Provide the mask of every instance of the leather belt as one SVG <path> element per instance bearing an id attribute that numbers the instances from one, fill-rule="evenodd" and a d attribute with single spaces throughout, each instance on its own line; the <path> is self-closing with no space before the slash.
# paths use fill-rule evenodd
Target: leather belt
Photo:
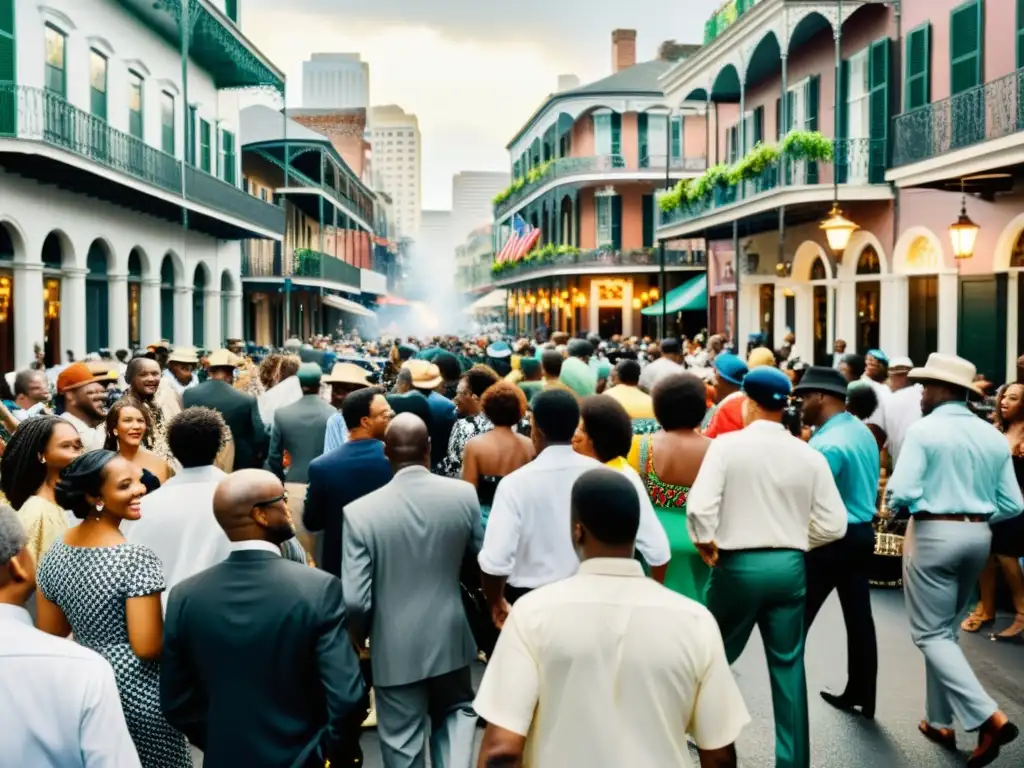
<path id="1" fill-rule="evenodd" d="M 960 522 L 987 523 L 990 517 L 986 515 L 970 514 L 934 514 L 926 512 L 918 512 L 913 515 L 913 519 L 924 521 L 947 521 Z"/>

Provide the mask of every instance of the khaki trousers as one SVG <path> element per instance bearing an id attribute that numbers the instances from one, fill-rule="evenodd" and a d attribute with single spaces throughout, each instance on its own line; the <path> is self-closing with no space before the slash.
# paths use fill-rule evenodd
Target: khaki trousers
<path id="1" fill-rule="evenodd" d="M 320 562 L 322 544 L 320 535 L 311 533 L 306 530 L 302 520 L 308 483 L 294 483 L 284 482 L 284 488 L 288 495 L 288 506 L 296 531 L 296 535 L 309 557 L 315 563 Z"/>

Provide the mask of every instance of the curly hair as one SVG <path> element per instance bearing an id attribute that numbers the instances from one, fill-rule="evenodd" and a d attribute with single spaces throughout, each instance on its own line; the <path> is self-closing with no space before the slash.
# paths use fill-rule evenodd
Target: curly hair
<path id="1" fill-rule="evenodd" d="M 213 464 L 223 444 L 223 435 L 226 425 L 223 418 L 219 412 L 206 407 L 194 406 L 183 410 L 171 419 L 167 432 L 167 441 L 172 454 L 181 464 L 183 468 L 190 468 L 208 466 Z"/>
<path id="2" fill-rule="evenodd" d="M 40 461 L 40 456 L 44 453 L 56 426 L 60 424 L 72 425 L 57 416 L 41 416 L 28 419 L 21 423 L 8 443 L 2 459 L 0 459 L 0 490 L 15 509 L 19 509 L 39 488 L 45 482 L 47 474 L 46 466 Z"/>
<path id="3" fill-rule="evenodd" d="M 99 497 L 103 485 L 106 466 L 119 454 L 106 450 L 94 450 L 81 455 L 69 464 L 62 472 L 55 490 L 56 503 L 64 509 L 70 511 L 79 519 L 85 520 L 93 508 L 87 496 Z"/>
<path id="4" fill-rule="evenodd" d="M 668 431 L 694 429 L 700 425 L 707 411 L 707 389 L 703 381 L 693 373 L 684 372 L 665 376 L 652 388 L 651 395 L 655 417 L 662 428 Z"/>
<path id="5" fill-rule="evenodd" d="M 132 408 L 139 411 L 142 415 L 145 423 L 145 431 L 143 435 L 143 445 L 148 437 L 154 430 L 149 410 L 141 407 L 131 400 L 119 399 L 108 410 L 105 420 L 105 431 L 106 435 L 103 448 L 105 450 L 117 452 L 119 448 L 118 438 L 115 433 L 119 422 L 121 412 L 126 408 Z"/>
<path id="6" fill-rule="evenodd" d="M 478 397 L 482 397 L 486 391 L 500 381 L 500 376 L 490 367 L 482 364 L 478 364 L 471 367 L 463 376 L 466 380 L 472 394 Z"/>
<path id="7" fill-rule="evenodd" d="M 527 402 L 524 392 L 516 385 L 503 381 L 499 381 L 488 388 L 483 394 L 481 400 L 482 409 L 489 420 L 497 427 L 513 427 L 524 417 L 527 411 Z"/>

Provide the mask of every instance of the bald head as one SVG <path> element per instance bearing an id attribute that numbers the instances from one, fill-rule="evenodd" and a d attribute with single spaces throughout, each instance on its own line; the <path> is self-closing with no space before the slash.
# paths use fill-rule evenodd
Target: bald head
<path id="1" fill-rule="evenodd" d="M 213 500 L 214 514 L 218 523 L 231 541 L 262 540 L 278 544 L 291 538 L 294 534 L 282 483 L 277 477 L 268 471 L 253 469 L 244 469 L 230 474 L 217 485 Z"/>
<path id="2" fill-rule="evenodd" d="M 394 469 L 416 465 L 429 467 L 430 458 L 430 440 L 428 428 L 422 419 L 413 413 L 404 413 L 397 415 L 391 422 L 385 435 L 385 452 Z"/>

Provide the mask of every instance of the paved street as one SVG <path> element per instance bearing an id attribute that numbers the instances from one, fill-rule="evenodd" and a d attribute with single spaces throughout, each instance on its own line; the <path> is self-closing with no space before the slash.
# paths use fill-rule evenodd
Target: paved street
<path id="1" fill-rule="evenodd" d="M 917 724 L 923 716 L 924 674 L 922 657 L 909 639 L 901 591 L 874 590 L 873 602 L 880 652 L 879 696 L 874 724 L 832 710 L 817 696 L 821 687 L 841 687 L 845 681 L 845 634 L 839 602 L 834 596 L 823 609 L 808 639 L 807 664 L 813 768 L 942 768 L 964 765 L 975 738 L 962 732 L 958 733 L 961 755 L 950 755 L 927 741 L 917 732 Z M 740 764 L 750 768 L 769 768 L 773 765 L 774 735 L 768 677 L 759 636 L 755 633 L 746 652 L 734 668 L 753 720 L 739 742 Z M 985 635 L 973 636 L 960 636 L 973 666 L 988 690 L 1015 722 L 1024 723 L 1024 647 L 993 643 Z M 1017 740 L 1001 757 L 996 767 L 1018 768 L 1024 764 L 1024 740 Z M 382 767 L 375 733 L 365 732 L 363 742 L 367 768 Z M 1002 616 L 996 626 L 1007 626 L 1010 617 Z"/>

